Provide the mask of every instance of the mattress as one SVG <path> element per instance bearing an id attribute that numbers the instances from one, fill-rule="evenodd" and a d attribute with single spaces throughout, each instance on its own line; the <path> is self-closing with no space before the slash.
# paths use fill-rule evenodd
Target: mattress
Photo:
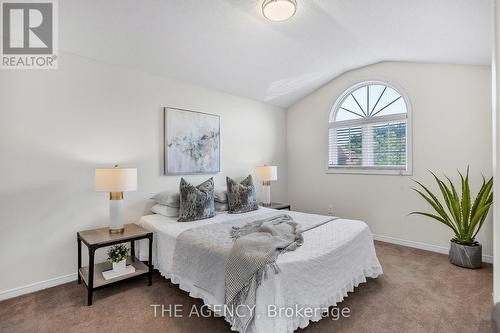
<path id="1" fill-rule="evenodd" d="M 304 233 L 304 244 L 295 251 L 282 254 L 278 257 L 277 263 L 280 269 L 278 274 L 271 273 L 258 289 L 255 325 L 251 329 L 254 333 L 263 332 L 288 333 L 307 326 L 310 321 L 317 321 L 322 318 L 321 310 L 305 314 L 299 311 L 293 315 L 280 315 L 276 316 L 276 312 L 269 312 L 270 306 L 274 309 L 298 309 L 305 308 L 324 309 L 341 302 L 359 283 L 366 282 L 366 277 L 375 278 L 383 273 L 375 251 L 372 235 L 365 222 L 353 220 L 337 219 Z M 178 223 L 176 217 L 167 217 L 155 214 L 142 217 L 139 224 L 154 233 L 153 252 L 153 264 L 163 276 L 170 279 L 193 297 L 203 299 L 204 303 L 213 308 L 224 303 L 224 297 L 196 287 L 187 276 L 175 276 L 171 274 L 176 238 L 184 231 L 204 225 L 238 219 L 260 216 L 275 211 L 261 206 L 259 210 L 242 214 L 219 213 L 213 218 L 199 221 Z M 325 216 L 289 211 L 289 215 L 300 224 L 306 225 L 324 220 Z M 136 255 L 142 260 L 147 260 L 148 250 L 146 243 L 142 241 L 136 249 Z"/>

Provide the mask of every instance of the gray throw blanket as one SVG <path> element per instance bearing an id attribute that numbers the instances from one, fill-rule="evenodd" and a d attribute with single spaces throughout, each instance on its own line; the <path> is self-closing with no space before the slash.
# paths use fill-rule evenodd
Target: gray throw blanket
<path id="1" fill-rule="evenodd" d="M 241 227 L 233 227 L 231 233 L 234 243 L 226 263 L 225 278 L 226 287 L 225 292 L 226 305 L 230 308 L 235 309 L 239 306 L 238 311 L 240 315 L 231 317 L 235 329 L 244 333 L 253 319 L 257 288 L 266 277 L 268 269 L 272 269 L 278 274 L 279 268 L 276 264 L 276 260 L 279 254 L 288 251 L 293 251 L 303 244 L 303 238 L 298 224 L 287 214 L 282 214 L 265 219 L 251 222 Z"/>
<path id="2" fill-rule="evenodd" d="M 266 277 L 267 269 L 279 270 L 275 264 L 278 254 L 284 251 L 289 251 L 300 245 L 302 241 L 301 234 L 336 219 L 328 217 L 312 220 L 306 219 L 299 221 L 300 227 L 288 216 L 284 217 L 278 210 L 256 216 L 241 217 L 219 223 L 207 224 L 200 223 L 200 226 L 182 232 L 176 239 L 171 274 L 174 278 L 185 284 L 184 288 L 188 291 L 190 285 L 205 291 L 204 301 L 208 304 L 219 304 L 224 301 L 227 291 L 226 278 L 231 286 L 232 304 L 236 307 L 235 294 L 241 295 L 237 299 L 240 305 L 255 305 L 257 287 Z M 225 316 L 234 328 L 241 332 L 253 323 L 252 312 L 249 316 L 233 317 L 229 312 L 219 311 L 214 307 L 215 314 Z M 263 257 L 268 258 L 260 263 L 267 268 L 257 269 L 239 258 L 250 260 Z M 258 229 L 264 231 L 259 233 L 264 246 L 252 241 L 255 235 L 251 235 Z M 241 294 L 233 286 L 246 286 L 254 283 L 246 289 L 245 294 Z M 232 270 L 225 267 L 230 264 L 235 269 L 235 273 L 230 273 L 231 277 L 226 274 Z M 249 279 L 241 279 L 239 283 L 233 282 L 240 279 L 239 273 Z M 263 222 L 267 220 L 276 222 L 277 225 Z M 238 314 L 242 314 L 244 307 L 240 307 Z M 240 272 L 247 267 L 250 267 L 248 272 Z M 201 297 L 193 290 L 194 297 Z M 246 237 L 250 237 L 249 243 L 245 243 Z M 252 255 L 252 251 L 258 251 L 256 255 Z M 280 240 L 274 243 L 277 237 Z M 248 249 L 248 254 L 243 253 Z M 237 239 L 236 243 L 232 236 Z M 266 242 L 271 244 L 270 248 Z"/>

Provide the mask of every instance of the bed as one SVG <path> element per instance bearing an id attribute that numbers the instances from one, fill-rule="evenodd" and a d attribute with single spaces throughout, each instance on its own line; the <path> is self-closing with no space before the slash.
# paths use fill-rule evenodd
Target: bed
<path id="1" fill-rule="evenodd" d="M 375 278 L 383 273 L 375 251 L 372 235 L 365 222 L 337 218 L 304 233 L 304 244 L 295 251 L 281 254 L 276 262 L 280 269 L 280 273 L 270 273 L 257 290 L 256 315 L 253 324 L 246 332 L 258 333 L 265 332 L 288 333 L 307 326 L 310 321 L 319 321 L 323 316 L 323 310 L 340 302 L 360 283 L 366 282 L 366 278 Z M 259 210 L 241 214 L 218 213 L 215 217 L 199 221 L 178 223 L 175 218 L 156 214 L 143 216 L 138 224 L 154 233 L 153 264 L 164 277 L 169 279 L 192 297 L 202 299 L 217 315 L 225 315 L 218 310 L 224 302 L 224 267 L 209 267 L 214 281 L 218 281 L 209 289 L 201 287 L 196 281 L 196 271 L 180 276 L 172 271 L 176 241 L 180 234 L 188 230 L 209 224 L 248 221 L 284 212 L 261 207 Z M 321 222 L 332 217 L 291 211 L 287 213 L 297 222 L 302 225 Z M 306 313 L 297 311 L 290 315 L 284 312 L 276 317 L 277 311 L 281 308 L 299 309 L 312 308 L 319 310 Z M 148 247 L 141 243 L 136 249 L 136 254 L 142 261 L 148 257 Z"/>

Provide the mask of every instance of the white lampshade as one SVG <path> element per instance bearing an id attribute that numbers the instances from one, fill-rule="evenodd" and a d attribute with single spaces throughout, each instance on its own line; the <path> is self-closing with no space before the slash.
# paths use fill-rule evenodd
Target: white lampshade
<path id="1" fill-rule="evenodd" d="M 123 168 L 115 167 L 113 168 L 103 168 L 95 169 L 95 190 L 99 192 L 112 192 L 137 191 L 137 168 Z"/>
<path id="2" fill-rule="evenodd" d="M 264 0 L 262 7 L 263 15 L 269 20 L 278 22 L 287 20 L 295 14 L 296 10 L 296 0 Z"/>
<path id="3" fill-rule="evenodd" d="M 262 181 L 273 181 L 278 179 L 277 176 L 277 166 L 260 166 L 256 168 L 256 176 L 257 180 Z"/>

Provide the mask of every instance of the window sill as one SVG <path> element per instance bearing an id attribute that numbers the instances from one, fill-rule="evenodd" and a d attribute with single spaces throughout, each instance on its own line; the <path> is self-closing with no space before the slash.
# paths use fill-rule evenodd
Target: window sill
<path id="1" fill-rule="evenodd" d="M 403 170 L 387 169 L 365 168 L 352 168 L 346 167 L 348 168 L 336 167 L 327 167 L 325 173 L 330 174 L 353 174 L 376 175 L 382 175 L 405 176 L 412 176 L 412 170 Z"/>

